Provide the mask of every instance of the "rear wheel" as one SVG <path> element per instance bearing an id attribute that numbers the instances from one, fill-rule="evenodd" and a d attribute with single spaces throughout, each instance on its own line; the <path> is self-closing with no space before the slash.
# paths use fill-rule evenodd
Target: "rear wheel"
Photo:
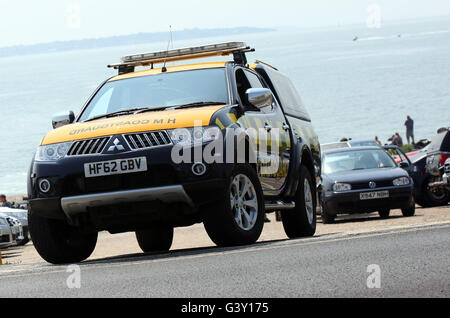
<path id="1" fill-rule="evenodd" d="M 30 210 L 28 216 L 30 234 L 35 247 L 42 258 L 48 262 L 54 264 L 66 264 L 82 262 L 88 258 L 93 252 L 97 243 L 98 233 L 86 232 L 79 228 L 73 227 L 69 225 L 64 221 L 43 218 Z"/>
<path id="2" fill-rule="evenodd" d="M 435 191 L 426 185 L 425 184 L 424 194 L 425 204 L 429 207 L 443 206 L 448 204 L 448 198 L 449 198 L 447 190 L 439 188 L 439 189 Z M 427 184 L 430 182 L 426 181 L 425 183 Z"/>
<path id="3" fill-rule="evenodd" d="M 299 185 L 295 197 L 296 208 L 292 210 L 282 211 L 282 219 L 285 232 L 288 237 L 292 239 L 313 236 L 316 231 L 316 225 L 317 221 L 316 208 L 317 203 L 316 193 L 310 172 L 306 167 L 302 166 L 301 169 Z"/>
<path id="4" fill-rule="evenodd" d="M 225 192 L 219 201 L 204 207 L 203 212 L 203 219 L 205 228 L 209 236 L 214 243 L 219 246 L 235 246 L 253 244 L 258 240 L 262 232 L 264 224 L 264 215 L 265 211 L 263 193 L 256 171 L 249 164 L 243 164 L 235 167 L 227 186 Z"/>
<path id="5" fill-rule="evenodd" d="M 388 219 L 390 216 L 390 209 L 384 209 L 379 211 L 379 216 L 383 219 Z"/>
<path id="6" fill-rule="evenodd" d="M 140 247 L 144 253 L 165 252 L 169 251 L 172 245 L 173 241 L 174 232 L 174 228 L 170 226 L 164 225 L 156 226 L 156 225 L 150 229 L 142 231 L 137 231 L 136 236 L 138 243 Z"/>

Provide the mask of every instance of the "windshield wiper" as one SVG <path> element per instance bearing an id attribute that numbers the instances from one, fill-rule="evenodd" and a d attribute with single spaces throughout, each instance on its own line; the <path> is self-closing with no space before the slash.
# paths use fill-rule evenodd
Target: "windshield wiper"
<path id="1" fill-rule="evenodd" d="M 135 112 L 135 114 L 140 114 L 148 112 L 158 111 L 165 110 L 171 107 L 169 106 L 166 106 L 162 107 L 150 107 L 142 108 Z"/>
<path id="2" fill-rule="evenodd" d="M 97 116 L 89 119 L 84 122 L 88 122 L 104 118 L 109 118 L 122 116 L 124 115 L 137 114 L 154 111 L 164 110 L 168 108 L 169 107 L 160 107 L 156 108 L 146 107 L 142 107 L 140 108 L 136 108 L 125 110 L 123 110 L 107 114 Z"/>
<path id="3" fill-rule="evenodd" d="M 108 118 L 117 117 L 119 116 L 131 114 L 136 112 L 140 110 L 142 110 L 142 108 L 132 108 L 134 109 L 123 110 L 107 114 L 105 114 L 93 117 L 85 121 L 86 122 L 88 122 L 104 118 Z"/>
<path id="4" fill-rule="evenodd" d="M 99 119 L 116 117 L 125 115 L 134 114 L 139 114 L 147 112 L 159 111 L 169 109 L 173 109 L 175 110 L 189 108 L 205 106 L 226 105 L 226 103 L 222 102 L 197 102 L 181 105 L 168 106 L 160 107 L 146 107 L 136 108 L 125 110 L 123 110 L 107 114 L 96 116 L 85 121 L 85 122 L 89 122 L 94 121 Z"/>
<path id="5" fill-rule="evenodd" d="M 221 102 L 196 102 L 192 103 L 180 105 L 177 105 L 169 108 L 178 109 L 182 109 L 198 107 L 205 106 L 225 105 L 227 105 L 227 103 Z"/>

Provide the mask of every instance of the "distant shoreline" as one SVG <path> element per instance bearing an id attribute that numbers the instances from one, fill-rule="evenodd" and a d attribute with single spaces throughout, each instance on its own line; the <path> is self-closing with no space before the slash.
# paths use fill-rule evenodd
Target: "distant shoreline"
<path id="1" fill-rule="evenodd" d="M 67 41 L 60 41 L 28 45 L 19 45 L 4 47 L 0 47 L 0 58 L 33 54 L 51 53 L 87 49 L 94 49 L 127 45 L 137 45 L 152 42 L 168 41 L 168 32 L 154 32 L 152 33 L 141 33 L 128 35 L 108 37 L 92 39 L 87 39 Z M 184 40 L 211 37 L 230 35 L 239 35 L 253 33 L 260 33 L 276 31 L 275 29 L 265 28 L 240 27 L 234 28 L 200 29 L 189 29 L 173 32 L 173 37 L 179 40 Z"/>

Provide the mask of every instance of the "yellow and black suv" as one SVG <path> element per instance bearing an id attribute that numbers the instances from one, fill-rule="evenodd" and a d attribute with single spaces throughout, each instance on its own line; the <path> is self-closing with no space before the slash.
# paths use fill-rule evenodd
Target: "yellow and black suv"
<path id="1" fill-rule="evenodd" d="M 286 234 L 291 238 L 314 236 L 316 229 L 316 191 L 320 178 L 320 146 L 309 116 L 292 82 L 273 67 L 261 62 L 248 64 L 246 54 L 255 50 L 240 41 L 122 57 L 121 63 L 109 66 L 118 70 L 119 74 L 105 81 L 94 93 L 76 117 L 72 111 L 53 117 L 53 130 L 44 137 L 31 164 L 28 188 L 30 202 L 29 227 L 36 250 L 48 262 L 58 264 L 79 262 L 88 258 L 94 250 L 99 232 L 108 231 L 113 234 L 135 232 L 139 245 L 145 253 L 169 251 L 172 245 L 174 228 L 203 223 L 211 239 L 219 246 L 235 246 L 255 243 L 262 233 L 266 213 L 280 212 Z M 184 64 L 188 60 L 232 55 L 231 61 L 194 64 Z M 166 67 L 168 62 L 182 65 Z"/>

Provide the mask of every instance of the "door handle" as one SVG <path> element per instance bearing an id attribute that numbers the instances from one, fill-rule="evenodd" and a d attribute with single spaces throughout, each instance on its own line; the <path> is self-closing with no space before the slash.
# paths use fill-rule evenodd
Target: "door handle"
<path id="1" fill-rule="evenodd" d="M 289 131 L 290 130 L 290 126 L 285 123 L 284 123 L 282 128 L 286 131 Z"/>
<path id="2" fill-rule="evenodd" d="M 266 124 L 264 128 L 269 132 L 274 128 L 268 124 Z"/>

